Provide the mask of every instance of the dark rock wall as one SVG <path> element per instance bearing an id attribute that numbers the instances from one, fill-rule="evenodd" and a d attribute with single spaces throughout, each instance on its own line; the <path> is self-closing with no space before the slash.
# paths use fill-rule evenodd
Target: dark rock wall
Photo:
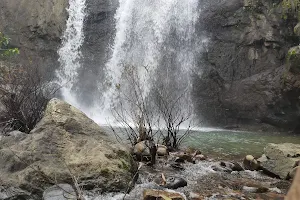
<path id="1" fill-rule="evenodd" d="M 41 0 L 43 1 L 35 0 L 0 0 L 0 31 L 7 35 L 11 40 L 11 45 L 19 48 L 21 55 L 16 58 L 18 63 L 34 64 L 42 67 L 47 70 L 58 67 L 58 63 L 57 61 L 58 57 L 56 51 L 60 44 L 60 38 L 65 28 L 65 24 L 67 17 L 67 13 L 65 9 L 68 5 L 68 0 Z"/>
<path id="2" fill-rule="evenodd" d="M 83 57 L 82 62 L 82 67 L 79 73 L 79 79 L 78 86 L 81 90 L 78 90 L 78 95 L 82 102 L 86 103 L 86 105 L 90 105 L 91 101 L 100 93 L 102 88 L 100 87 L 104 81 L 105 77 L 104 68 L 105 64 L 109 58 L 110 54 L 110 46 L 113 42 L 114 37 L 115 33 L 115 21 L 114 17 L 116 10 L 118 7 L 118 0 L 87 0 L 87 11 L 88 13 L 84 28 L 85 34 L 85 39 L 82 50 Z M 98 96 L 101 98 L 101 95 Z"/>
<path id="3" fill-rule="evenodd" d="M 207 35 L 209 39 L 206 50 L 199 59 L 199 71 L 198 75 L 194 77 L 194 98 L 196 109 L 202 120 L 208 125 L 220 126 L 243 125 L 261 125 L 261 123 L 269 124 L 281 128 L 294 129 L 298 126 L 299 110 L 299 89 L 290 87 L 287 91 L 283 79 L 289 76 L 296 80 L 294 74 L 290 74 L 286 65 L 286 56 L 289 48 L 299 44 L 299 39 L 293 32 L 294 27 L 297 23 L 297 19 L 292 17 L 285 19 L 281 1 L 263 0 L 233 0 L 231 1 L 212 1 L 206 4 L 201 15 L 198 27 L 198 33 Z"/>

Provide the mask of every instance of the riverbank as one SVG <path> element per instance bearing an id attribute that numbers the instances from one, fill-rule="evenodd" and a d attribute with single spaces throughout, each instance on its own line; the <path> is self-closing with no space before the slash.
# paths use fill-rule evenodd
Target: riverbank
<path id="1" fill-rule="evenodd" d="M 252 153 L 257 144 L 252 140 L 245 140 L 244 132 L 219 132 L 216 139 L 213 132 L 202 133 L 198 132 L 192 133 L 190 137 L 204 135 L 207 139 L 187 139 L 187 141 L 202 141 L 201 145 L 196 148 L 189 148 L 184 144 L 182 150 L 178 151 L 168 152 L 166 147 L 158 144 L 157 159 L 153 166 L 149 161 L 134 160 L 132 153 L 139 154 L 137 150 L 130 151 L 126 144 L 121 144 L 114 140 L 113 136 L 99 126 L 76 108 L 58 99 L 54 99 L 49 102 L 43 118 L 31 132 L 27 134 L 17 131 L 10 132 L 0 137 L 0 200 L 20 199 L 29 200 L 65 200 L 68 194 L 68 199 L 101 200 L 114 200 L 125 199 L 129 200 L 142 199 L 148 200 L 158 197 L 170 196 L 179 199 L 252 199 L 283 199 L 292 181 L 284 179 L 294 168 L 300 154 L 300 149 L 299 145 L 284 144 L 280 145 L 269 145 L 266 151 L 260 150 L 260 156 L 265 152 L 265 160 L 257 159 L 252 156 L 248 156 L 243 160 L 245 156 Z M 236 157 L 232 158 L 219 156 L 215 156 L 206 149 L 208 146 L 213 149 L 221 147 L 216 145 L 222 142 L 228 146 L 228 150 L 239 153 L 243 158 Z M 239 149 L 234 149 L 230 143 L 225 138 L 229 139 L 230 134 L 240 135 L 240 140 L 234 139 L 235 143 L 239 143 Z M 150 157 L 149 146 L 145 145 L 140 155 Z M 245 154 L 240 150 L 245 148 L 245 142 L 253 148 Z M 277 174 L 283 165 L 286 169 L 284 174 Z M 277 176 L 268 177 L 272 173 L 262 173 L 269 171 Z M 277 136 L 284 142 L 283 136 Z M 266 137 L 266 142 L 271 141 Z M 286 152 L 282 154 L 277 152 Z"/>

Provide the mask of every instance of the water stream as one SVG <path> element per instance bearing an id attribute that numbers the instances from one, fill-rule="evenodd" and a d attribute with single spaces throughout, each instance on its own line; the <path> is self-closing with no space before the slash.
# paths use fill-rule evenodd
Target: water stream
<path id="1" fill-rule="evenodd" d="M 75 106 L 80 108 L 80 105 L 76 98 L 76 89 L 73 87 L 76 82 L 78 74 L 77 71 L 81 65 L 80 61 L 81 55 L 81 47 L 84 41 L 84 33 L 83 29 L 84 25 L 84 21 L 86 16 L 86 0 L 69 0 L 69 8 L 67 9 L 69 16 L 66 25 L 66 29 L 63 35 L 61 48 L 58 51 L 59 57 L 59 61 L 61 66 L 56 72 L 57 78 L 57 82 L 61 87 L 61 93 L 64 99 L 69 103 Z"/>

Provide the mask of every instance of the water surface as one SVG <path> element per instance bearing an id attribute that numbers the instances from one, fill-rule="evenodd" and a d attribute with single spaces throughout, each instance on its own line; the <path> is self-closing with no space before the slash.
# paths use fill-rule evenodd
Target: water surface
<path id="1" fill-rule="evenodd" d="M 183 144 L 185 146 L 196 148 L 201 150 L 205 154 L 212 157 L 217 156 L 215 157 L 223 158 L 238 159 L 242 158 L 246 155 L 251 154 L 254 156 L 258 156 L 262 155 L 264 147 L 269 143 L 289 143 L 300 144 L 300 135 L 296 135 L 284 133 L 277 133 L 255 132 L 239 131 L 235 131 L 216 129 L 199 129 L 191 132 L 189 136 L 188 135 Z"/>

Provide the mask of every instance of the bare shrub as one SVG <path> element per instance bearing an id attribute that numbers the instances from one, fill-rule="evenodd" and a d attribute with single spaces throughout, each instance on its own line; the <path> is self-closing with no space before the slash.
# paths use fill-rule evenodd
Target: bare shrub
<path id="1" fill-rule="evenodd" d="M 159 137 L 163 137 L 163 142 L 170 150 L 174 149 L 178 149 L 183 140 L 190 132 L 191 125 L 189 121 L 191 118 L 191 106 L 189 105 L 188 92 L 188 88 L 184 88 L 183 92 L 171 91 L 170 86 L 164 83 L 159 84 L 154 81 L 151 92 L 145 90 L 146 83 L 140 76 L 136 67 L 132 66 L 125 66 L 120 83 L 116 85 L 116 91 L 117 91 L 112 108 L 112 113 L 116 121 L 122 128 L 120 129 L 123 134 L 127 136 L 132 146 L 141 141 L 147 140 L 154 141 L 154 139 L 159 140 Z M 151 154 L 154 154 L 155 147 L 154 147 L 152 142 L 149 147 Z M 186 129 L 182 132 L 180 131 L 184 122 L 188 122 Z M 114 133 L 117 134 L 115 128 L 111 126 Z"/>
<path id="2" fill-rule="evenodd" d="M 163 121 L 162 125 L 163 133 L 163 144 L 167 146 L 171 150 L 178 149 L 181 144 L 185 138 L 190 132 L 192 120 L 191 121 L 192 113 L 191 106 L 189 102 L 188 92 L 188 88 L 185 88 L 183 92 L 174 91 L 170 91 L 165 85 L 161 85 L 160 87 L 156 87 L 154 91 L 154 96 L 155 100 L 154 101 L 156 105 L 158 112 L 161 117 Z M 187 125 L 183 131 L 183 123 L 187 123 Z"/>
<path id="3" fill-rule="evenodd" d="M 17 66 L 13 64 L 7 64 L 0 63 L 0 102 L 3 110 L 1 114 L 1 120 L 4 125 L 5 131 L 12 130 L 18 130 L 26 133 L 30 132 L 41 118 L 48 102 L 54 95 L 58 89 L 57 85 L 56 87 L 48 80 L 42 74 L 37 66 L 29 65 L 31 66 Z"/>

